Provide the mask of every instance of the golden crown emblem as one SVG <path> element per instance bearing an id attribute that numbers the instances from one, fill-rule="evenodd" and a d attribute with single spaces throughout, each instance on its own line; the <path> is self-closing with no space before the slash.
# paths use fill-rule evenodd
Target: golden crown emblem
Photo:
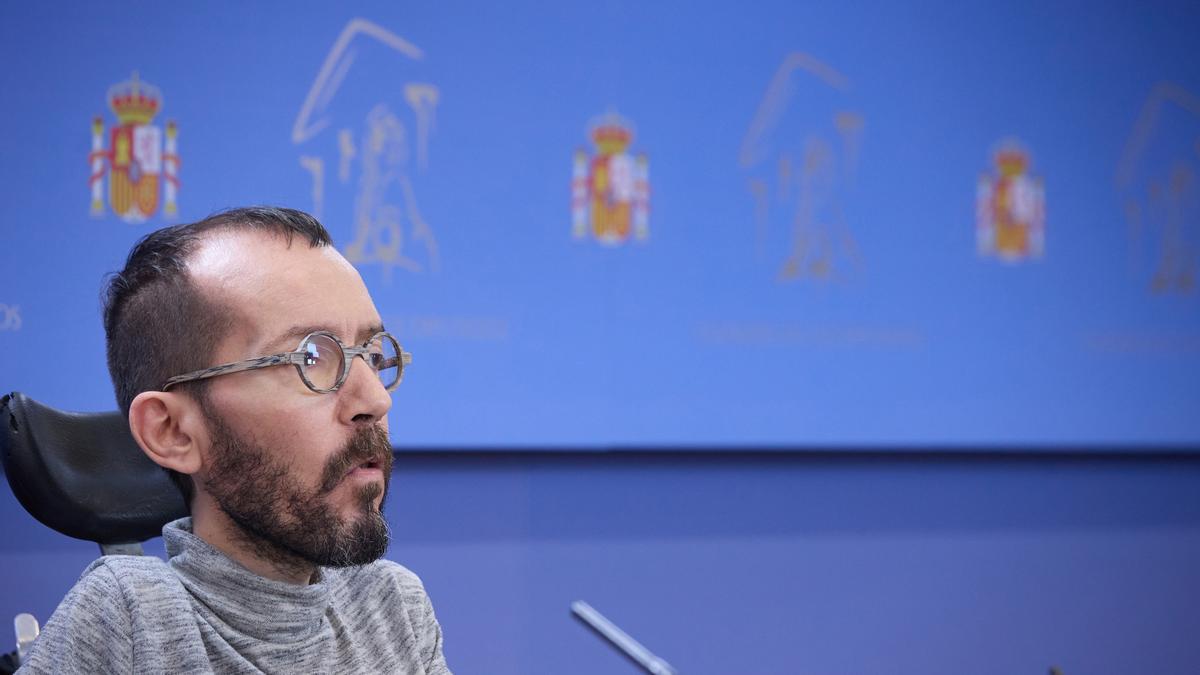
<path id="1" fill-rule="evenodd" d="M 994 152 L 993 161 L 1002 176 L 1014 176 L 1022 174 L 1027 170 L 1029 163 L 1028 152 L 1021 146 L 1014 143 L 1007 143 Z"/>
<path id="2" fill-rule="evenodd" d="M 622 152 L 631 144 L 634 135 L 632 125 L 614 112 L 610 112 L 593 121 L 589 129 L 589 136 L 596 147 L 602 155 L 614 154 Z"/>
<path id="3" fill-rule="evenodd" d="M 140 125 L 149 124 L 162 106 L 162 97 L 158 88 L 141 81 L 135 71 L 129 80 L 116 84 L 109 88 L 107 96 L 109 107 L 117 117 L 121 125 Z"/>

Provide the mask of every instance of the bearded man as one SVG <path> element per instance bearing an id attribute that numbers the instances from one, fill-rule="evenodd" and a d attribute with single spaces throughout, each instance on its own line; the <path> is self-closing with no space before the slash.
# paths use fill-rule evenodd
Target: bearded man
<path id="1" fill-rule="evenodd" d="M 109 367 L 120 408 L 128 417 L 132 435 L 149 458 L 166 469 L 183 493 L 192 514 L 163 527 L 168 558 L 106 555 L 93 563 L 63 601 L 36 642 L 21 672 L 86 673 L 449 673 L 442 651 L 442 633 L 420 579 L 400 565 L 381 559 L 389 540 L 382 509 L 392 463 L 387 417 L 393 391 L 411 357 L 386 330 L 359 274 L 335 249 L 326 230 L 312 216 L 290 209 L 257 207 L 227 211 L 198 222 L 155 231 L 134 245 L 123 270 L 109 279 L 104 312 Z"/>

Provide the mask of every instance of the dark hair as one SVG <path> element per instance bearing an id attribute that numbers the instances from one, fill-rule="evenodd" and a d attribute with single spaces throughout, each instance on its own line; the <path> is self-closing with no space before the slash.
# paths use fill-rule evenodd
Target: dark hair
<path id="1" fill-rule="evenodd" d="M 248 207 L 223 211 L 197 222 L 163 228 L 141 238 L 130 251 L 124 269 L 109 276 L 103 294 L 103 314 L 109 369 L 119 408 L 127 417 L 132 401 L 140 392 L 158 390 L 169 377 L 215 365 L 207 362 L 222 338 L 231 330 L 233 316 L 194 285 L 188 272 L 188 262 L 206 233 L 216 230 L 254 230 L 281 235 L 290 246 L 295 235 L 303 235 L 311 247 L 331 245 L 331 238 L 323 226 L 309 214 L 293 209 L 270 207 Z M 180 385 L 177 389 L 188 391 L 204 405 L 208 382 L 201 380 Z M 167 470 L 189 504 L 192 492 L 190 477 Z"/>

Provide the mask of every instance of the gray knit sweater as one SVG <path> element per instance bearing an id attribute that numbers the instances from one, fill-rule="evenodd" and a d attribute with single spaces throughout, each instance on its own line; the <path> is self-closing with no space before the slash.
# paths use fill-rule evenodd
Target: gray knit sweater
<path id="1" fill-rule="evenodd" d="M 346 569 L 320 568 L 318 582 L 305 587 L 271 580 L 253 574 L 194 535 L 188 517 L 163 527 L 169 562 L 150 556 L 105 556 L 91 564 L 55 612 L 38 639 L 21 673 L 404 673 L 419 675 L 449 674 L 443 655 L 441 631 L 420 580 L 405 568 L 388 560 Z"/>

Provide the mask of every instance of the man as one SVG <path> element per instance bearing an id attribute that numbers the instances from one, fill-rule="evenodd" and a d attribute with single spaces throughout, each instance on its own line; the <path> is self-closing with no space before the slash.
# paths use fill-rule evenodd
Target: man
<path id="1" fill-rule="evenodd" d="M 92 563 L 49 621 L 21 672 L 152 673 L 447 673 L 441 631 L 419 578 L 400 565 L 380 559 L 389 537 L 381 511 L 393 460 L 386 426 L 392 389 L 410 358 L 387 332 L 358 272 L 331 246 L 328 233 L 312 216 L 289 209 L 251 208 L 228 211 L 193 224 L 166 228 L 148 235 L 132 249 L 124 269 L 109 280 L 104 313 L 109 366 L 120 406 L 140 447 L 153 461 L 167 469 L 189 503 L 191 515 L 163 527 L 169 559 L 110 555 Z"/>

